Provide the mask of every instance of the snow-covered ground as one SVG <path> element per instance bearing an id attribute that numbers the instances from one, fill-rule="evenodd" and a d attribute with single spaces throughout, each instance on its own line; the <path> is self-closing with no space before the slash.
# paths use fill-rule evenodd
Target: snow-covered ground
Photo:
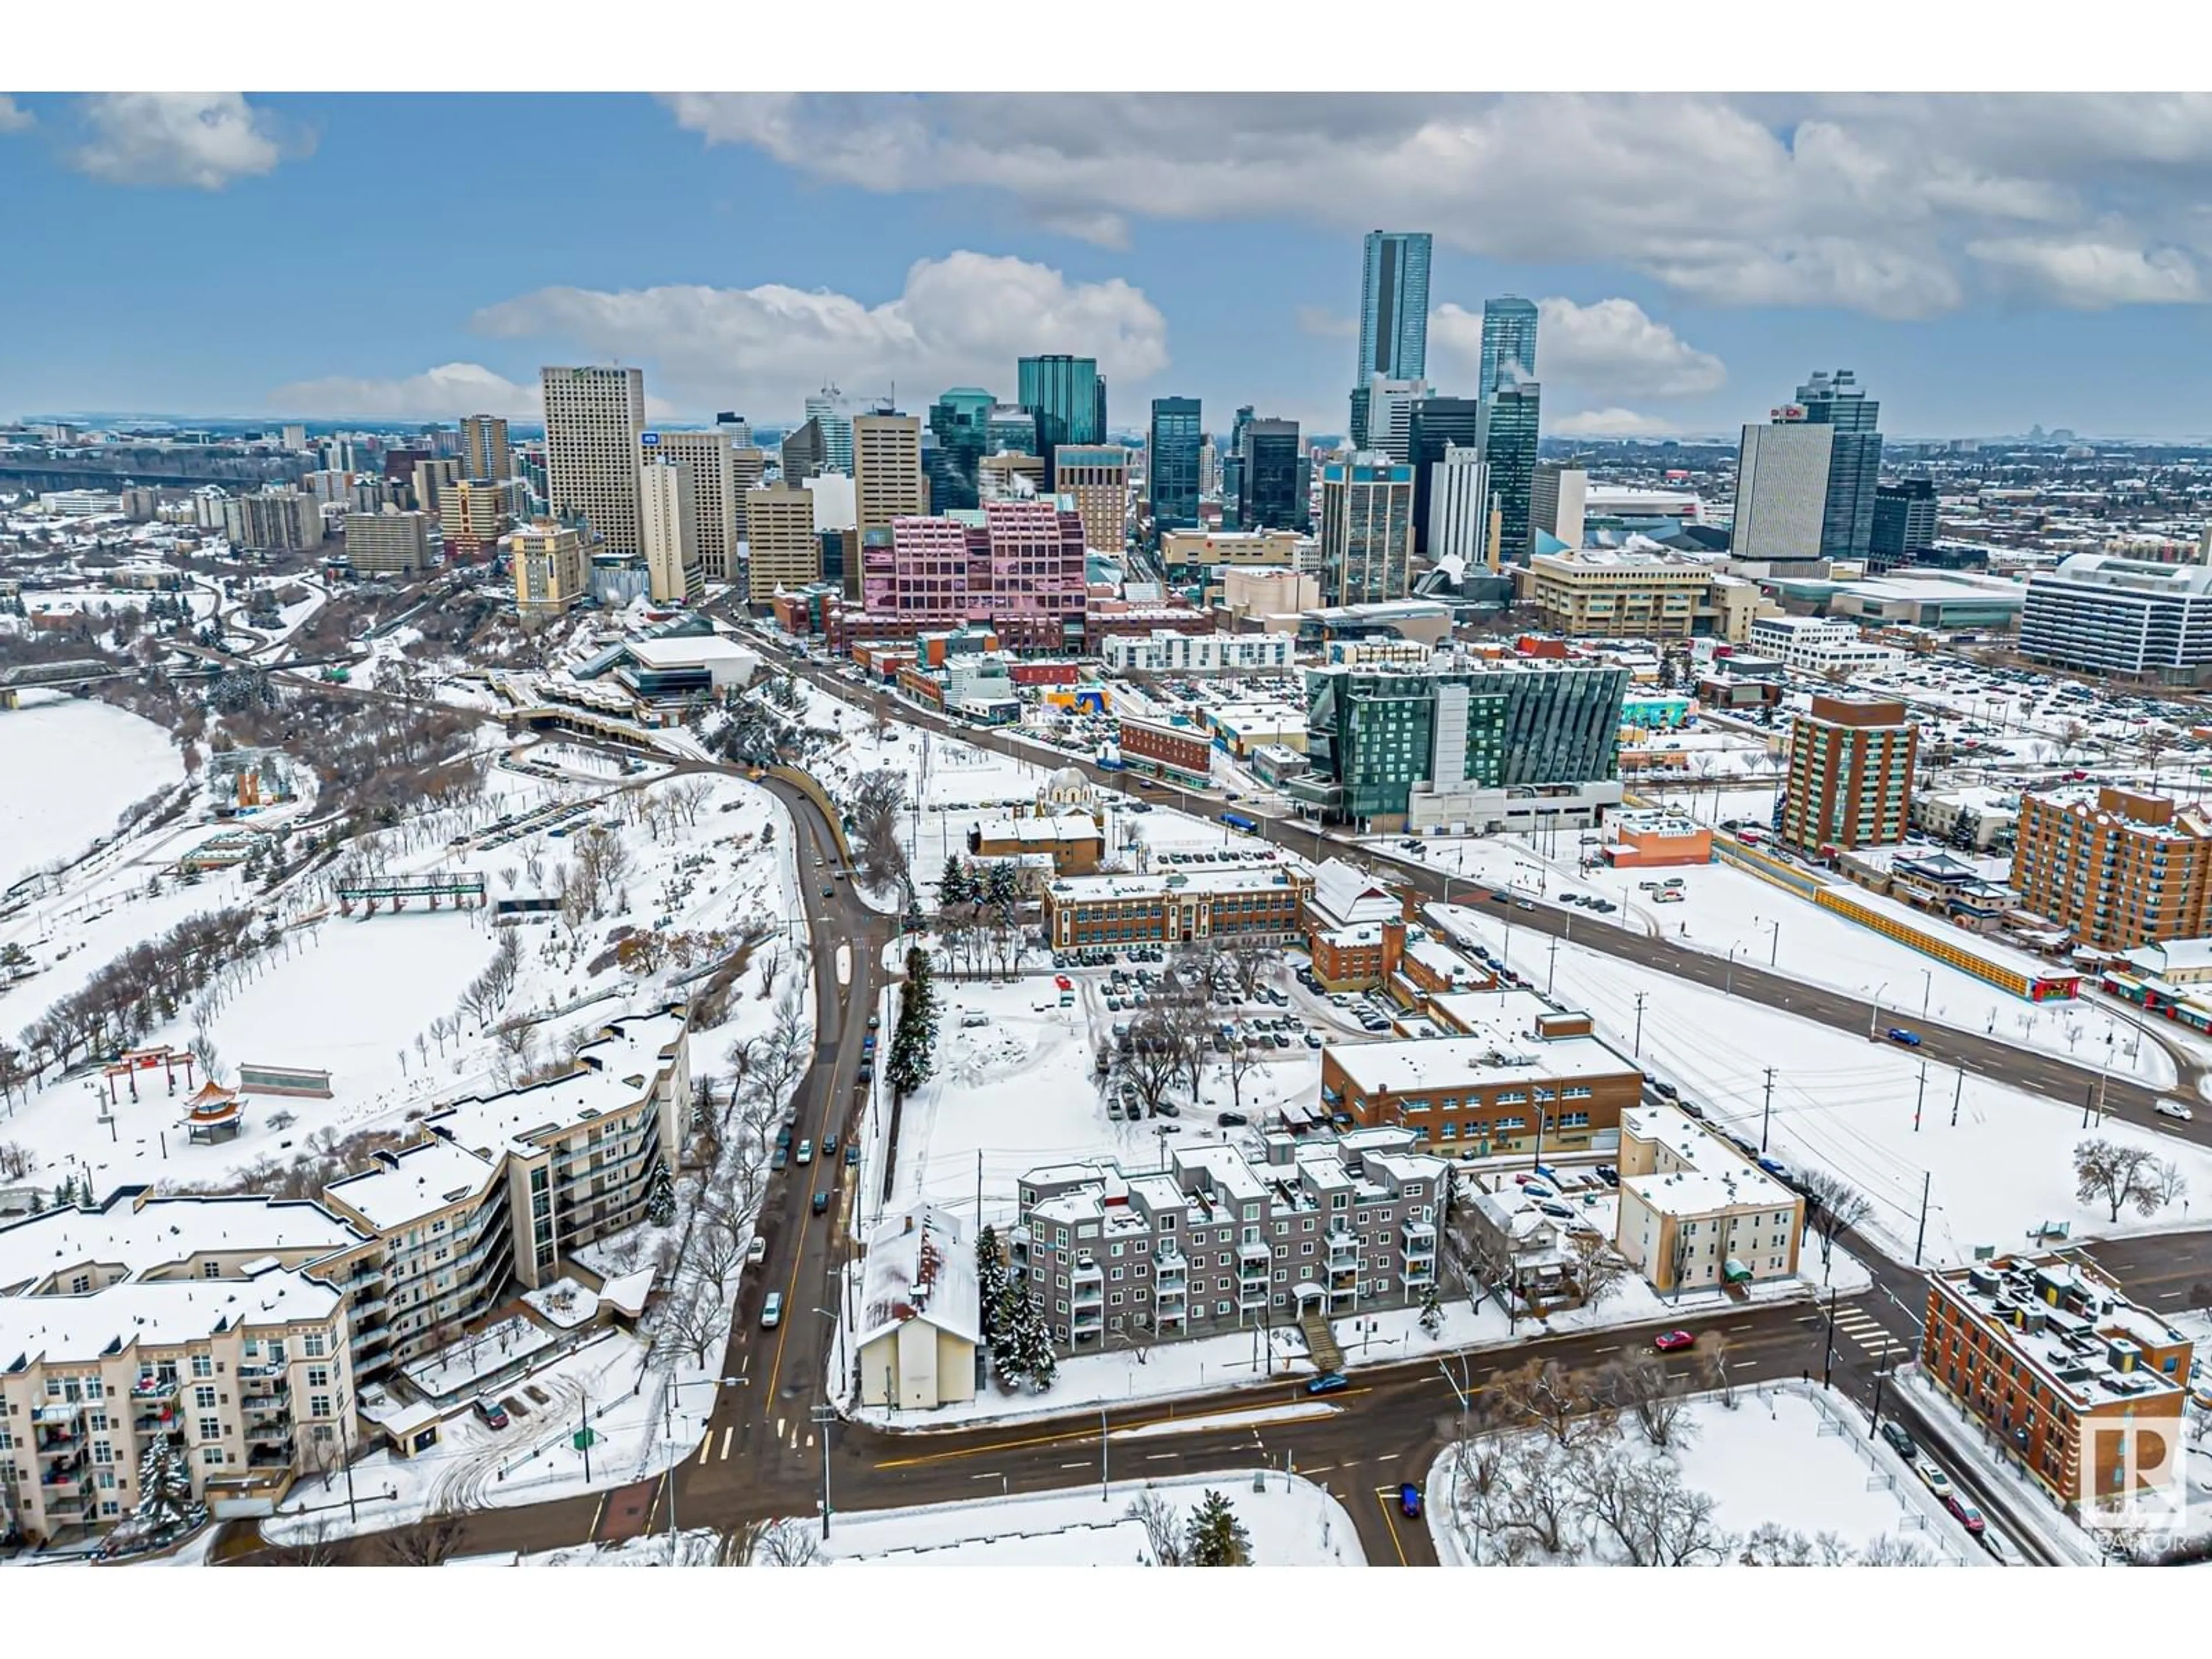
<path id="1" fill-rule="evenodd" d="M 94 839 L 112 831 L 124 808 L 185 776 L 181 756 L 162 728 L 133 714 L 97 701 L 82 701 L 56 693 L 29 692 L 18 709 L 0 711 L 0 893 L 33 871 L 83 853 Z"/>
<path id="2" fill-rule="evenodd" d="M 1828 1534 L 1854 1556 L 1882 1540 L 1908 1540 L 1946 1565 L 1990 1565 L 1989 1559 L 1886 1445 L 1874 1438 L 1869 1420 L 1846 1397 L 1798 1382 L 1783 1382 L 1739 1390 L 1732 1408 L 1716 1395 L 1698 1395 L 1685 1405 L 1674 1443 L 1663 1453 L 1649 1446 L 1632 1417 L 1624 1419 L 1621 1447 L 1634 1459 L 1662 1458 L 1674 1464 L 1686 1487 L 1713 1499 L 1712 1527 L 1736 1540 L 1770 1523 L 1810 1540 Z M 1476 1494 L 1465 1486 L 1456 1449 L 1448 1448 L 1431 1467 L 1426 1487 L 1427 1517 L 1440 1559 L 1446 1565 L 1492 1565 L 1501 1559 L 1498 1536 L 1476 1525 Z M 1565 1528 L 1583 1547 L 1578 1560 L 1604 1565 L 1622 1559 L 1617 1544 L 1578 1513 Z"/>
<path id="3" fill-rule="evenodd" d="M 1774 1073 L 1770 1150 L 1790 1164 L 1830 1169 L 1860 1188 L 1875 1204 L 1867 1229 L 1900 1260 L 1912 1260 L 1925 1176 L 1929 1180 L 1924 1259 L 1932 1263 L 1967 1260 L 1976 1244 L 2014 1245 L 2044 1222 L 2066 1222 L 2077 1237 L 2172 1228 L 2186 1221 L 2189 1200 L 2147 1218 L 2128 1210 L 2115 1222 L 2102 1206 L 2075 1199 L 2071 1152 L 2089 1133 L 2154 1149 L 2174 1164 L 2197 1194 L 2212 1190 L 2212 1153 L 2179 1139 L 2113 1121 L 2085 1131 L 2080 1103 L 2058 1103 L 1934 1065 L 1915 1060 L 1909 1050 L 1879 1043 L 1569 944 L 1533 940 L 1521 933 L 1513 965 L 1562 1003 L 1590 1011 L 1602 1032 L 1628 1053 L 1635 1038 L 1638 994 L 1644 994 L 1640 1058 L 1646 1070 L 1675 1083 L 1718 1121 L 1759 1139 L 1767 1071 Z M 1499 952 L 1504 934 L 1494 906 L 1447 908 L 1452 927 Z"/>

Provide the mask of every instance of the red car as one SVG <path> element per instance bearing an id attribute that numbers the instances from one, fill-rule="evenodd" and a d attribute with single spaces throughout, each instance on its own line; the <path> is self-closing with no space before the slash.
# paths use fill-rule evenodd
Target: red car
<path id="1" fill-rule="evenodd" d="M 1977 1507 L 1963 1501 L 1955 1491 L 1947 1495 L 1944 1500 L 1946 1507 L 1960 1520 L 1970 1534 L 1978 1537 L 1982 1535 L 1986 1526 L 1984 1518 Z"/>
<path id="2" fill-rule="evenodd" d="M 1055 976 L 1055 988 L 1061 992 L 1068 992 L 1074 988 L 1071 979 L 1064 975 Z"/>
<path id="3" fill-rule="evenodd" d="M 1663 1333 L 1654 1339 L 1652 1346 L 1656 1352 L 1670 1352 L 1690 1348 L 1694 1346 L 1695 1338 L 1691 1332 L 1678 1329 Z"/>

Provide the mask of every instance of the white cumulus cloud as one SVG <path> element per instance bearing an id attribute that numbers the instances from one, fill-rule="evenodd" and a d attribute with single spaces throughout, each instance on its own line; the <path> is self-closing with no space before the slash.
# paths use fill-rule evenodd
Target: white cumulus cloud
<path id="1" fill-rule="evenodd" d="M 1716 391 L 1727 382 L 1726 368 L 1719 358 L 1686 342 L 1668 325 L 1651 318 L 1636 301 L 1616 296 L 1585 304 L 1556 295 L 1540 300 L 1536 365 L 1540 383 L 1609 397 L 1683 397 Z M 1432 310 L 1430 328 L 1437 345 L 1472 378 L 1480 358 L 1481 313 L 1447 301 Z"/>
<path id="2" fill-rule="evenodd" d="M 1671 435 L 1680 428 L 1666 418 L 1619 407 L 1609 407 L 1571 414 L 1545 422 L 1549 434 L 1561 437 L 1650 437 Z"/>
<path id="3" fill-rule="evenodd" d="M 124 93 L 94 94 L 83 99 L 81 108 L 88 139 L 70 154 L 75 166 L 92 177 L 122 185 L 185 186 L 217 191 L 236 178 L 268 174 L 290 153 L 301 153 L 312 144 L 237 93 Z"/>
<path id="4" fill-rule="evenodd" d="M 292 383 L 275 389 L 266 401 L 272 410 L 288 415 L 412 420 L 454 419 L 469 413 L 487 413 L 526 419 L 539 415 L 539 387 L 512 381 L 480 364 L 450 362 L 412 376 L 389 380 L 329 377 Z"/>
<path id="5" fill-rule="evenodd" d="M 2148 250 L 2092 240 L 2014 239 L 1971 243 L 1967 250 L 1975 258 L 2013 272 L 2034 293 L 2057 304 L 2081 309 L 2102 309 L 2121 305 L 2199 302 L 2206 295 L 2198 266 L 2186 253 L 2172 247 Z"/>
<path id="6" fill-rule="evenodd" d="M 2187 289 L 2178 260 L 2212 256 L 2212 222 L 2197 206 L 2212 191 L 2212 95 L 1308 94 L 688 94 L 665 100 L 678 125 L 710 143 L 748 145 L 807 175 L 878 192 L 974 187 L 1001 192 L 1031 219 L 1117 246 L 1148 220 L 1282 219 L 1349 234 L 1381 223 L 1431 228 L 1444 245 L 1504 262 L 1624 264 L 1711 306 L 1834 306 L 1892 319 L 1929 317 L 1968 303 L 1976 280 L 2019 274 L 1971 251 L 1970 244 L 2051 243 L 2105 246 L 2113 254 L 2085 275 L 2056 274 L 2050 292 L 2108 295 L 2103 304 L 2174 299 Z"/>
<path id="7" fill-rule="evenodd" d="M 676 284 L 615 292 L 562 286 L 543 289 L 481 309 L 472 325 L 488 337 L 544 340 L 551 362 L 570 356 L 644 364 L 649 385 L 684 408 L 749 407 L 795 411 L 805 395 L 832 381 L 857 398 L 887 394 L 896 381 L 909 408 L 954 384 L 1009 386 L 1018 355 L 1055 350 L 1094 356 L 1109 380 L 1143 380 L 1168 365 L 1166 320 L 1141 290 L 1120 279 L 1073 283 L 1054 268 L 1016 258 L 959 252 L 914 264 L 897 297 L 874 304 L 843 294 L 770 284 L 744 289 Z"/>
<path id="8" fill-rule="evenodd" d="M 21 107 L 10 94 L 0 94 L 0 135 L 27 130 L 36 125 L 36 118 L 33 112 Z"/>

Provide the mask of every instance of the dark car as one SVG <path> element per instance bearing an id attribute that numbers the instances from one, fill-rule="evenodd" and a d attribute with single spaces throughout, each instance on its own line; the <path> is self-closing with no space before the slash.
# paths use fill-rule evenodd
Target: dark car
<path id="1" fill-rule="evenodd" d="M 789 1152 L 786 1147 L 780 1146 L 774 1150 L 771 1159 L 771 1171 L 781 1171 L 787 1168 L 789 1161 Z"/>
<path id="2" fill-rule="evenodd" d="M 1416 1484 L 1408 1482 L 1401 1484 L 1399 1491 L 1399 1501 L 1401 1515 L 1409 1519 L 1420 1519 L 1422 1513 L 1421 1492 Z"/>
<path id="3" fill-rule="evenodd" d="M 857 1143 L 851 1143 L 847 1145 L 844 1151 L 844 1162 L 848 1167 L 854 1167 L 858 1165 L 860 1160 L 860 1149 Z"/>
<path id="4" fill-rule="evenodd" d="M 1620 1178 L 1617 1168 L 1610 1165 L 1600 1165 L 1595 1168 L 1595 1172 L 1599 1178 L 1609 1187 L 1619 1187 Z"/>
<path id="5" fill-rule="evenodd" d="M 473 1413 L 485 1425 L 494 1430 L 501 1430 L 508 1426 L 509 1418 L 501 1402 L 489 1397 L 481 1397 L 473 1402 Z"/>
<path id="6" fill-rule="evenodd" d="M 832 1133 L 825 1136 L 822 1145 L 822 1152 L 824 1158 L 833 1156 L 838 1152 L 839 1139 L 837 1134 Z"/>
<path id="7" fill-rule="evenodd" d="M 1899 1455 L 1909 1462 L 1916 1460 L 1919 1455 L 1917 1443 L 1909 1431 L 1900 1423 L 1892 1420 L 1883 1424 L 1880 1431 L 1882 1437 Z"/>
<path id="8" fill-rule="evenodd" d="M 1305 1392 L 1309 1395 L 1322 1395 L 1342 1390 L 1349 1386 L 1349 1379 L 1341 1373 L 1326 1372 L 1314 1378 L 1306 1384 Z"/>
<path id="9" fill-rule="evenodd" d="M 812 1196 L 811 1204 L 811 1212 L 818 1216 L 827 1212 L 830 1204 L 830 1193 L 817 1190 Z"/>
<path id="10" fill-rule="evenodd" d="M 1244 1127 L 1249 1123 L 1249 1117 L 1240 1112 L 1230 1110 L 1218 1113 L 1217 1124 L 1221 1127 Z"/>
<path id="11" fill-rule="evenodd" d="M 1907 1029 L 1893 1027 L 1885 1031 L 1885 1037 L 1890 1042 L 1911 1048 L 1919 1048 L 1922 1041 L 1918 1034 Z"/>
<path id="12" fill-rule="evenodd" d="M 834 886 L 825 884 L 821 890 L 821 896 L 826 900 L 834 898 Z"/>

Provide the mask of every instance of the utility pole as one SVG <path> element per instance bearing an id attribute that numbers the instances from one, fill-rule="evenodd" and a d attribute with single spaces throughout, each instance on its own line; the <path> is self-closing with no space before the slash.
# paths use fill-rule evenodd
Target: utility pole
<path id="1" fill-rule="evenodd" d="M 1878 1364 L 1869 1433 L 1870 1437 L 1879 1431 L 1883 1389 L 1887 1371 L 1890 1355 L 1887 1335 L 1885 1332 L 1884 1344 Z"/>
<path id="2" fill-rule="evenodd" d="M 1765 1070 L 1765 1103 L 1763 1106 L 1760 1148 L 1763 1156 L 1768 1150 L 1768 1132 L 1776 1069 L 1771 1066 Z"/>
<path id="3" fill-rule="evenodd" d="M 1102 1504 L 1110 1503 L 1108 1414 L 1108 1408 L 1103 1402 L 1100 1408 L 1101 1422 L 1101 1464 Z"/>
<path id="4" fill-rule="evenodd" d="M 1778 919 L 1770 924 L 1772 931 L 1770 956 L 1770 967 L 1777 966 L 1778 961 L 1778 945 L 1779 922 Z"/>
<path id="5" fill-rule="evenodd" d="M 1554 936 L 1550 940 L 1547 968 L 1547 998 L 1552 996 L 1555 980 L 1556 957 L 1559 941 L 1558 937 Z"/>
<path id="6" fill-rule="evenodd" d="M 1830 1291 L 1826 1338 L 1824 1345 L 1823 1387 L 1827 1389 L 1832 1387 L 1832 1373 L 1833 1352 L 1833 1340 L 1837 1294 L 1832 1286 Z"/>
<path id="7" fill-rule="evenodd" d="M 1921 1263 L 1924 1239 L 1932 1172 L 1923 1172 L 1923 1194 L 1913 1264 L 1917 1268 Z"/>
<path id="8" fill-rule="evenodd" d="M 358 1518 L 351 1462 L 352 1447 L 349 1422 L 345 1429 L 343 1447 L 349 1522 L 357 1524 Z"/>
<path id="9" fill-rule="evenodd" d="M 830 1536 L 831 1516 L 830 1478 L 830 1426 L 837 1419 L 835 1409 L 825 1405 L 814 1407 L 810 1416 L 817 1425 L 822 1439 L 822 1536 L 825 1541 Z"/>
<path id="10" fill-rule="evenodd" d="M 1632 1057 L 1640 1059 L 1640 1036 L 1643 1017 L 1648 993 L 1638 992 L 1635 997 L 1635 1033 L 1632 1048 Z M 1771 1074 L 1770 1070 L 1770 1087 Z"/>
<path id="11" fill-rule="evenodd" d="M 1919 1066 L 1919 1075 L 1913 1126 L 1914 1133 L 1920 1131 L 1927 1077 L 1927 1064 L 1923 1060 Z"/>
<path id="12" fill-rule="evenodd" d="M 586 1484 L 591 1480 L 589 1452 L 592 1437 L 586 1401 L 580 1395 L 579 1401 L 580 1425 L 577 1443 L 583 1457 L 583 1471 Z"/>
<path id="13" fill-rule="evenodd" d="M 1950 1118 L 1950 1127 L 1956 1127 L 1963 1090 L 1963 1068 L 1960 1068 L 1956 1074 L 1954 1101 Z"/>

